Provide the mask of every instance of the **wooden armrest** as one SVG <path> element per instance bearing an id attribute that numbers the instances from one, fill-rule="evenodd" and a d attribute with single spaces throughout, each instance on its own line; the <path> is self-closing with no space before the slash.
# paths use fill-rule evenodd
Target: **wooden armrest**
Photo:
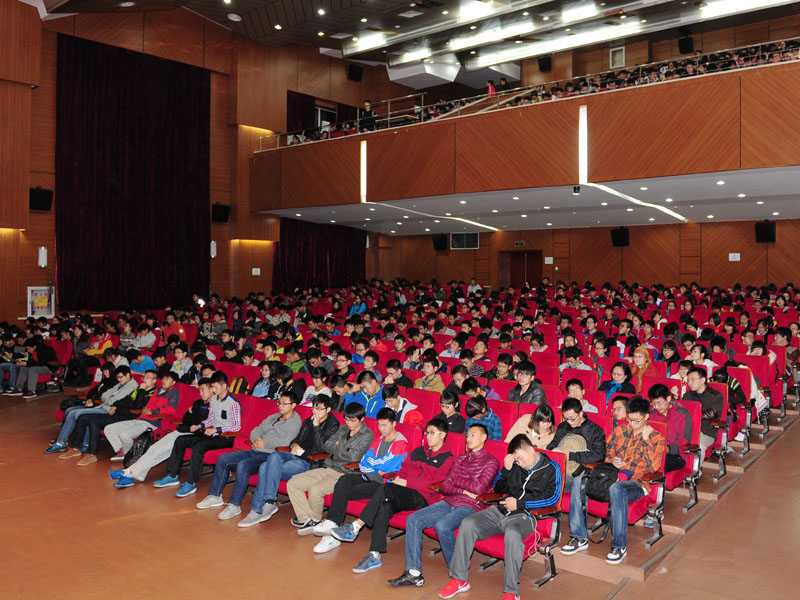
<path id="1" fill-rule="evenodd" d="M 728 425 L 727 421 L 723 421 L 719 420 L 721 421 L 712 421 L 711 424 L 714 427 L 719 429 L 720 428 L 724 428 L 728 427 Z"/>
<path id="2" fill-rule="evenodd" d="M 654 473 L 647 473 L 642 477 L 642 481 L 646 482 L 657 481 L 665 477 L 664 473 L 660 472 L 656 472 Z"/>
<path id="3" fill-rule="evenodd" d="M 391 479 L 397 476 L 398 474 L 398 472 L 392 472 L 390 473 L 383 473 L 382 477 L 383 477 L 384 480 Z"/>
<path id="4" fill-rule="evenodd" d="M 594 463 L 589 463 L 582 465 L 586 470 L 591 470 L 595 467 L 604 463 L 600 462 L 592 462 Z"/>
<path id="5" fill-rule="evenodd" d="M 552 506 L 533 509 L 527 511 L 530 515 L 539 517 L 548 515 L 552 514 L 556 512 L 556 506 L 552 504 Z"/>
<path id="6" fill-rule="evenodd" d="M 283 452 L 287 452 L 291 450 L 290 446 L 280 446 L 275 448 L 275 451 Z"/>
<path id="7" fill-rule="evenodd" d="M 319 453 L 317 454 L 308 455 L 308 459 L 320 461 L 325 459 L 331 455 L 328 453 Z"/>
<path id="8" fill-rule="evenodd" d="M 476 500 L 483 503 L 499 500 L 505 497 L 505 494 L 491 493 L 483 494 L 477 496 Z"/>
<path id="9" fill-rule="evenodd" d="M 683 452 L 695 452 L 700 450 L 700 446 L 695 444 L 689 444 L 681 447 L 680 450 Z"/>
<path id="10" fill-rule="evenodd" d="M 428 489 L 435 491 L 440 491 L 442 487 L 443 482 L 435 482 L 428 485 Z"/>
<path id="11" fill-rule="evenodd" d="M 354 461 L 355 462 L 350 462 L 343 465 L 343 467 L 349 470 L 355 470 L 359 469 L 360 465 L 360 462 Z"/>
<path id="12" fill-rule="evenodd" d="M 127 411 L 131 414 L 142 414 L 143 410 L 144 409 L 129 409 L 129 411 Z"/>
<path id="13" fill-rule="evenodd" d="M 240 435 L 241 434 L 240 430 L 235 432 L 230 432 L 220 433 L 218 434 L 222 437 L 230 438 L 234 438 Z"/>
<path id="14" fill-rule="evenodd" d="M 244 442 L 247 445 L 252 445 L 253 442 L 249 439 Z"/>

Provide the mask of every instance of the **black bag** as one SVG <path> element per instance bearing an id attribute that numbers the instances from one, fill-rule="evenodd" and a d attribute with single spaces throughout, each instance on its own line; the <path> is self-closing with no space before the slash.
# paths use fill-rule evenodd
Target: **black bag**
<path id="1" fill-rule="evenodd" d="M 71 407 L 78 406 L 82 406 L 85 404 L 85 400 L 82 399 L 75 396 L 66 396 L 61 402 L 59 406 L 60 410 L 64 411 Z"/>
<path id="2" fill-rule="evenodd" d="M 136 462 L 141 458 L 154 442 L 154 435 L 153 430 L 148 429 L 137 437 L 129 451 L 125 455 L 123 462 L 124 467 L 127 468 Z"/>
<path id="3" fill-rule="evenodd" d="M 610 501 L 609 489 L 618 479 L 619 469 L 610 463 L 603 462 L 594 467 L 586 479 L 586 484 L 585 489 L 586 497 L 592 500 L 605 503 Z"/>

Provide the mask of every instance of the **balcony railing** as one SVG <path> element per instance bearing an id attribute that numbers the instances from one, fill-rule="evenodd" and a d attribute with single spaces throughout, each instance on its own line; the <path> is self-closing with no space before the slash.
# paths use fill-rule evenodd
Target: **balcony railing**
<path id="1" fill-rule="evenodd" d="M 506 90 L 498 90 L 493 94 L 484 94 L 448 101 L 442 100 L 426 103 L 424 92 L 384 101 L 373 105 L 374 114 L 368 114 L 359 109 L 357 117 L 321 127 L 259 137 L 259 151 L 368 133 L 377 130 L 426 122 L 563 99 L 626 88 L 637 87 L 721 72 L 788 62 L 800 59 L 800 36 L 763 44 L 746 46 L 702 54 L 698 52 L 686 58 L 654 62 L 629 68 L 608 71 Z"/>

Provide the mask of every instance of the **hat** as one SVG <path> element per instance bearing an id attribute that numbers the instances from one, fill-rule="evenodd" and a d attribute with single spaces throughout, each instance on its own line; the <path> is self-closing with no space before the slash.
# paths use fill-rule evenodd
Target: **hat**
<path id="1" fill-rule="evenodd" d="M 586 439 L 580 435 L 575 433 L 571 433 L 564 436 L 558 444 L 558 449 L 564 451 L 568 457 L 570 452 L 586 451 L 588 449 Z M 571 476 L 581 465 L 576 461 L 572 460 L 568 460 L 566 466 L 566 473 Z"/>

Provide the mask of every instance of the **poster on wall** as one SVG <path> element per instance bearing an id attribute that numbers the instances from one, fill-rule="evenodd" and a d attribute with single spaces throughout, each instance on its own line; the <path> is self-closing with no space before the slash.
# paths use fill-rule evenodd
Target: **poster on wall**
<path id="1" fill-rule="evenodd" d="M 54 288 L 49 286 L 27 287 L 27 295 L 28 317 L 41 317 L 50 318 L 54 317 Z"/>

